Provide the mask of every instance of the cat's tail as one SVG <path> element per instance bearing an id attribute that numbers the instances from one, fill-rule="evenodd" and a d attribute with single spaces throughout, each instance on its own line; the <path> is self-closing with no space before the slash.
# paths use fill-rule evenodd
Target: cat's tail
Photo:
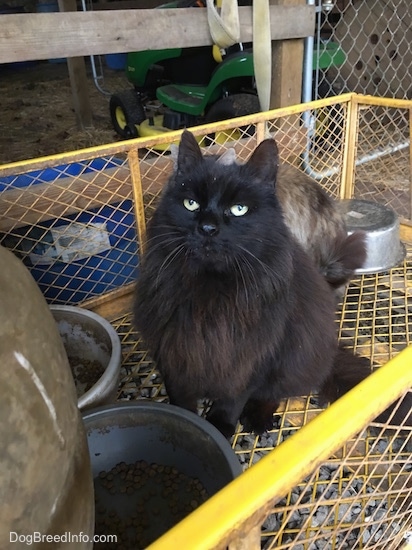
<path id="1" fill-rule="evenodd" d="M 348 350 L 340 347 L 334 361 L 332 374 L 325 382 L 319 392 L 319 398 L 322 404 L 333 402 L 357 385 L 371 374 L 371 367 L 369 359 L 353 354 Z M 412 391 L 409 391 L 401 400 L 397 400 L 373 421 L 383 423 L 389 422 L 393 426 L 403 426 L 412 427 Z"/>
<path id="2" fill-rule="evenodd" d="M 339 288 L 347 284 L 354 275 L 355 271 L 363 266 L 366 259 L 367 250 L 366 249 L 366 234 L 362 231 L 356 231 L 349 235 L 343 233 L 336 238 L 332 246 L 328 246 L 328 250 L 322 259 L 321 271 L 330 286 L 334 289 Z"/>
<path id="3" fill-rule="evenodd" d="M 319 397 L 322 403 L 333 402 L 357 385 L 371 374 L 371 367 L 369 359 L 361 356 L 355 355 L 345 348 L 339 347 L 333 365 L 332 373 L 329 378 L 325 381 L 319 393 Z"/>

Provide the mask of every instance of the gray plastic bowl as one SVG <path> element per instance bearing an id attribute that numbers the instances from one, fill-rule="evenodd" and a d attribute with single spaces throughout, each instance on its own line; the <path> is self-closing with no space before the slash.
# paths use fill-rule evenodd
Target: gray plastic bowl
<path id="1" fill-rule="evenodd" d="M 121 345 L 119 337 L 112 325 L 105 319 L 93 312 L 77 306 L 51 305 L 50 309 L 57 324 L 69 359 L 75 357 L 86 362 L 98 362 L 105 371 L 90 388 L 78 397 L 78 408 L 83 410 L 114 401 L 118 385 L 121 365 Z"/>
<path id="2" fill-rule="evenodd" d="M 179 473 L 199 481 L 210 497 L 243 472 L 240 463 L 229 443 L 219 431 L 207 421 L 193 413 L 172 405 L 144 400 L 132 403 L 119 403 L 83 413 L 83 418 L 86 430 L 97 498 L 96 505 L 96 518 L 103 513 L 125 517 L 140 509 L 140 514 L 146 514 L 146 530 L 147 542 L 153 541 L 173 526 L 168 509 L 170 502 L 165 502 L 158 496 L 146 496 L 144 487 L 130 495 L 121 493 L 120 480 L 113 480 L 118 485 L 115 494 L 111 494 L 100 485 L 100 473 L 111 471 L 117 464 L 124 463 L 130 465 L 142 460 L 148 463 L 175 468 Z M 167 497 L 181 500 L 184 495 L 175 488 L 175 494 Z M 163 483 L 161 475 L 157 473 L 152 482 Z M 151 486 L 151 494 L 156 494 L 156 489 Z"/>

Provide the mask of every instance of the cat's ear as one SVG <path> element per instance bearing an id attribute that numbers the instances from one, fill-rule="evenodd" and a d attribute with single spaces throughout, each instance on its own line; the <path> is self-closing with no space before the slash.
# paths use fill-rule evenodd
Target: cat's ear
<path id="1" fill-rule="evenodd" d="M 174 165 L 176 165 L 178 157 L 178 152 L 179 148 L 177 144 L 173 143 L 172 143 L 169 148 L 170 153 L 170 157 L 172 160 Z"/>
<path id="2" fill-rule="evenodd" d="M 218 164 L 228 166 L 226 165 L 231 165 L 236 163 L 237 161 L 236 152 L 234 148 L 229 148 L 218 158 L 217 163 Z"/>
<path id="3" fill-rule="evenodd" d="M 247 163 L 248 166 L 253 168 L 254 172 L 263 180 L 275 184 L 279 163 L 279 156 L 277 144 L 274 139 L 266 139 L 260 143 L 254 151 Z"/>
<path id="4" fill-rule="evenodd" d="M 177 156 L 177 171 L 183 173 L 184 173 L 192 168 L 197 166 L 203 161 L 203 157 L 199 146 L 195 138 L 191 132 L 184 130 L 182 134 Z"/>

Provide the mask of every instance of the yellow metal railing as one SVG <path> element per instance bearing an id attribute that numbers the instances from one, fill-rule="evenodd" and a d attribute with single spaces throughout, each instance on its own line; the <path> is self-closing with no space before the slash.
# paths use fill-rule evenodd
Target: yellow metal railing
<path id="1" fill-rule="evenodd" d="M 250 524 L 250 518 L 261 518 L 273 502 L 280 498 L 327 459 L 346 441 L 362 429 L 397 398 L 403 394 L 406 388 L 412 387 L 412 346 L 406 349 L 341 398 L 259 462 L 211 498 L 198 509 L 150 546 L 150 550 L 168 550 L 174 548 L 189 550 L 209 550 L 227 545 L 236 538 L 236 533 L 241 533 L 241 537 L 247 537 L 249 529 L 255 526 Z M 412 486 L 410 486 L 410 497 L 412 500 Z M 247 548 L 260 548 L 260 545 Z M 409 436 L 412 430 L 409 426 Z"/>

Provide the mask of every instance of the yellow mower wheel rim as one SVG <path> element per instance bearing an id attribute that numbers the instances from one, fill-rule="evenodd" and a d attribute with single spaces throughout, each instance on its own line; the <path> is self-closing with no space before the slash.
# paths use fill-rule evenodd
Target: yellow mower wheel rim
<path id="1" fill-rule="evenodd" d="M 127 122 L 124 110 L 119 106 L 117 106 L 115 110 L 115 113 L 116 121 L 118 125 L 122 130 L 126 127 L 127 123 Z"/>

